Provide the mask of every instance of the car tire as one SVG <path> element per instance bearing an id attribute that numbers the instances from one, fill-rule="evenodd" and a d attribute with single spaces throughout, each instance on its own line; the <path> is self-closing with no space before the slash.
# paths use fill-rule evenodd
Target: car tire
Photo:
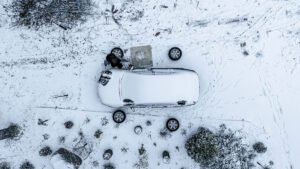
<path id="1" fill-rule="evenodd" d="M 178 48 L 178 47 L 174 47 L 170 49 L 168 54 L 170 59 L 174 61 L 176 61 L 180 59 L 182 55 L 182 53 L 181 49 Z"/>
<path id="2" fill-rule="evenodd" d="M 117 57 L 119 58 L 123 58 L 124 54 L 122 49 L 118 47 L 116 47 L 112 49 L 111 52 L 113 54 Z"/>
<path id="3" fill-rule="evenodd" d="M 114 121 L 114 122 L 119 123 L 121 123 L 125 121 L 126 117 L 126 116 L 125 112 L 121 110 L 118 110 L 114 112 L 112 117 Z"/>
<path id="4" fill-rule="evenodd" d="M 166 124 L 166 128 L 170 131 L 172 132 L 178 130 L 178 129 L 180 125 L 178 120 L 174 118 L 171 118 L 167 120 Z"/>

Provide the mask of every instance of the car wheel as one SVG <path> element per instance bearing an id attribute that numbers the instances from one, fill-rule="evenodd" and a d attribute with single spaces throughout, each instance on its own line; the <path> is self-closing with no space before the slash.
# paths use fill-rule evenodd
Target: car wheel
<path id="1" fill-rule="evenodd" d="M 111 51 L 111 53 L 115 55 L 115 56 L 119 58 L 123 58 L 124 54 L 122 49 L 117 47 L 115 49 L 114 47 Z"/>
<path id="2" fill-rule="evenodd" d="M 169 58 L 172 60 L 176 61 L 180 59 L 182 55 L 182 51 L 177 47 L 174 47 L 170 49 L 169 52 Z"/>
<path id="3" fill-rule="evenodd" d="M 124 113 L 122 110 L 118 110 L 114 112 L 113 115 L 113 120 L 117 123 L 121 123 L 125 121 L 126 117 L 125 111 Z"/>
<path id="4" fill-rule="evenodd" d="M 178 120 L 174 118 L 170 118 L 170 120 L 169 118 L 166 124 L 167 129 L 171 131 L 174 131 L 178 130 L 179 126 L 179 121 Z"/>

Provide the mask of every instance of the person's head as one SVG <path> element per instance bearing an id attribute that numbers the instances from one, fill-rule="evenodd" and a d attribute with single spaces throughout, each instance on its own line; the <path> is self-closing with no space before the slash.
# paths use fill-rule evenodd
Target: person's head
<path id="1" fill-rule="evenodd" d="M 113 58 L 115 58 L 117 57 L 113 54 L 111 53 L 107 55 L 106 58 L 107 61 L 111 62 Z"/>

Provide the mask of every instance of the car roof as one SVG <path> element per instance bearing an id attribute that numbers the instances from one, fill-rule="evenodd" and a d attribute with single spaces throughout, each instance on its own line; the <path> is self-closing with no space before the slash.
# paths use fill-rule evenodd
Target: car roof
<path id="1" fill-rule="evenodd" d="M 136 105 L 139 104 L 175 104 L 179 101 L 186 100 L 184 101 L 192 102 L 197 101 L 199 96 L 199 79 L 197 75 L 194 71 L 177 69 L 152 69 L 152 71 L 147 70 L 135 71 L 127 71 L 123 76 L 120 88 L 121 92 L 121 99 L 129 99 L 133 101 Z"/>

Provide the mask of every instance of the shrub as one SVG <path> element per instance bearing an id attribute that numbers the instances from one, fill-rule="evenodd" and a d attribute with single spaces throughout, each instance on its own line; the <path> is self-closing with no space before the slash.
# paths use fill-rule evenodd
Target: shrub
<path id="1" fill-rule="evenodd" d="M 101 124 L 102 126 L 106 126 L 109 122 L 107 118 L 106 117 L 102 117 L 104 118 L 101 118 Z"/>
<path id="2" fill-rule="evenodd" d="M 258 153 L 265 153 L 267 151 L 267 147 L 261 142 L 255 142 L 257 143 L 253 144 L 253 149 Z"/>
<path id="3" fill-rule="evenodd" d="M 100 138 L 103 132 L 102 131 L 98 129 L 97 131 L 96 129 L 96 133 L 95 131 L 94 135 L 96 138 Z"/>
<path id="4" fill-rule="evenodd" d="M 0 165 L 0 169 L 10 169 L 10 167 L 9 163 L 5 162 L 1 162 Z"/>
<path id="5" fill-rule="evenodd" d="M 20 169 L 34 169 L 33 163 L 32 165 L 29 161 L 25 161 L 20 167 Z"/>
<path id="6" fill-rule="evenodd" d="M 146 149 L 145 150 L 143 143 L 139 149 L 138 148 L 139 156 L 138 162 L 137 162 L 132 166 L 139 169 L 148 168 L 149 168 L 148 157 L 148 155 Z"/>
<path id="7" fill-rule="evenodd" d="M 238 132 L 233 132 L 233 131 L 229 129 L 223 124 L 216 133 L 217 138 L 218 142 L 218 156 L 215 161 L 211 167 L 212 168 L 216 169 L 223 168 L 234 168 L 245 169 L 249 169 L 254 167 L 253 160 L 256 156 L 254 152 L 254 151 L 251 150 L 250 146 L 243 141 L 244 137 L 240 136 Z"/>
<path id="8" fill-rule="evenodd" d="M 47 156 L 52 154 L 52 151 L 50 147 L 48 146 L 43 147 L 39 152 L 39 155 L 42 156 Z"/>
<path id="9" fill-rule="evenodd" d="M 95 168 L 99 166 L 99 162 L 97 161 L 93 161 L 92 164 L 94 168 L 95 166 Z"/>
<path id="10" fill-rule="evenodd" d="M 106 164 L 102 167 L 105 169 L 115 169 L 115 167 L 111 164 Z"/>
<path id="11" fill-rule="evenodd" d="M 214 160 L 217 155 L 217 138 L 211 131 L 206 128 L 202 127 L 200 127 L 197 134 L 193 135 L 192 137 L 188 139 L 185 145 L 186 151 L 187 149 L 187 154 L 198 163 L 203 164 L 201 165 L 207 166 L 214 162 Z"/>
<path id="12" fill-rule="evenodd" d="M 149 120 L 147 120 L 146 123 L 147 126 L 151 126 L 152 124 L 153 123 Z"/>
<path id="13" fill-rule="evenodd" d="M 91 10 L 93 5 L 91 0 L 13 0 L 11 4 L 7 8 L 11 11 L 13 20 L 13 25 L 16 26 L 25 26 L 25 27 L 38 29 L 42 26 L 46 26 L 57 25 L 65 29 L 71 28 L 75 26 L 79 23 L 85 22 L 88 15 L 91 15 Z"/>
<path id="14" fill-rule="evenodd" d="M 166 128 L 162 128 L 164 129 L 161 129 L 159 134 L 160 134 L 161 137 L 165 139 L 169 137 L 171 137 L 171 135 L 168 129 Z"/>
<path id="15" fill-rule="evenodd" d="M 249 145 L 245 144 L 243 141 L 243 137 L 239 136 L 236 132 L 234 132 L 226 127 L 225 125 L 221 125 L 219 129 L 214 133 L 206 128 L 200 127 L 197 133 L 187 140 L 185 146 L 188 155 L 198 163 L 203 167 L 201 168 L 218 169 L 230 168 L 249 169 L 254 167 L 253 160 L 256 156 L 253 150 L 251 150 Z"/>
<path id="16" fill-rule="evenodd" d="M 0 130 L 0 140 L 7 139 L 12 139 L 18 136 L 20 136 L 18 135 L 22 132 L 20 132 L 20 128 L 19 126 L 15 124 L 11 124 L 9 127 L 4 129 Z"/>
<path id="17" fill-rule="evenodd" d="M 65 128 L 69 129 L 73 127 L 73 125 L 74 125 L 72 121 L 68 121 L 64 123 L 65 127 Z"/>

